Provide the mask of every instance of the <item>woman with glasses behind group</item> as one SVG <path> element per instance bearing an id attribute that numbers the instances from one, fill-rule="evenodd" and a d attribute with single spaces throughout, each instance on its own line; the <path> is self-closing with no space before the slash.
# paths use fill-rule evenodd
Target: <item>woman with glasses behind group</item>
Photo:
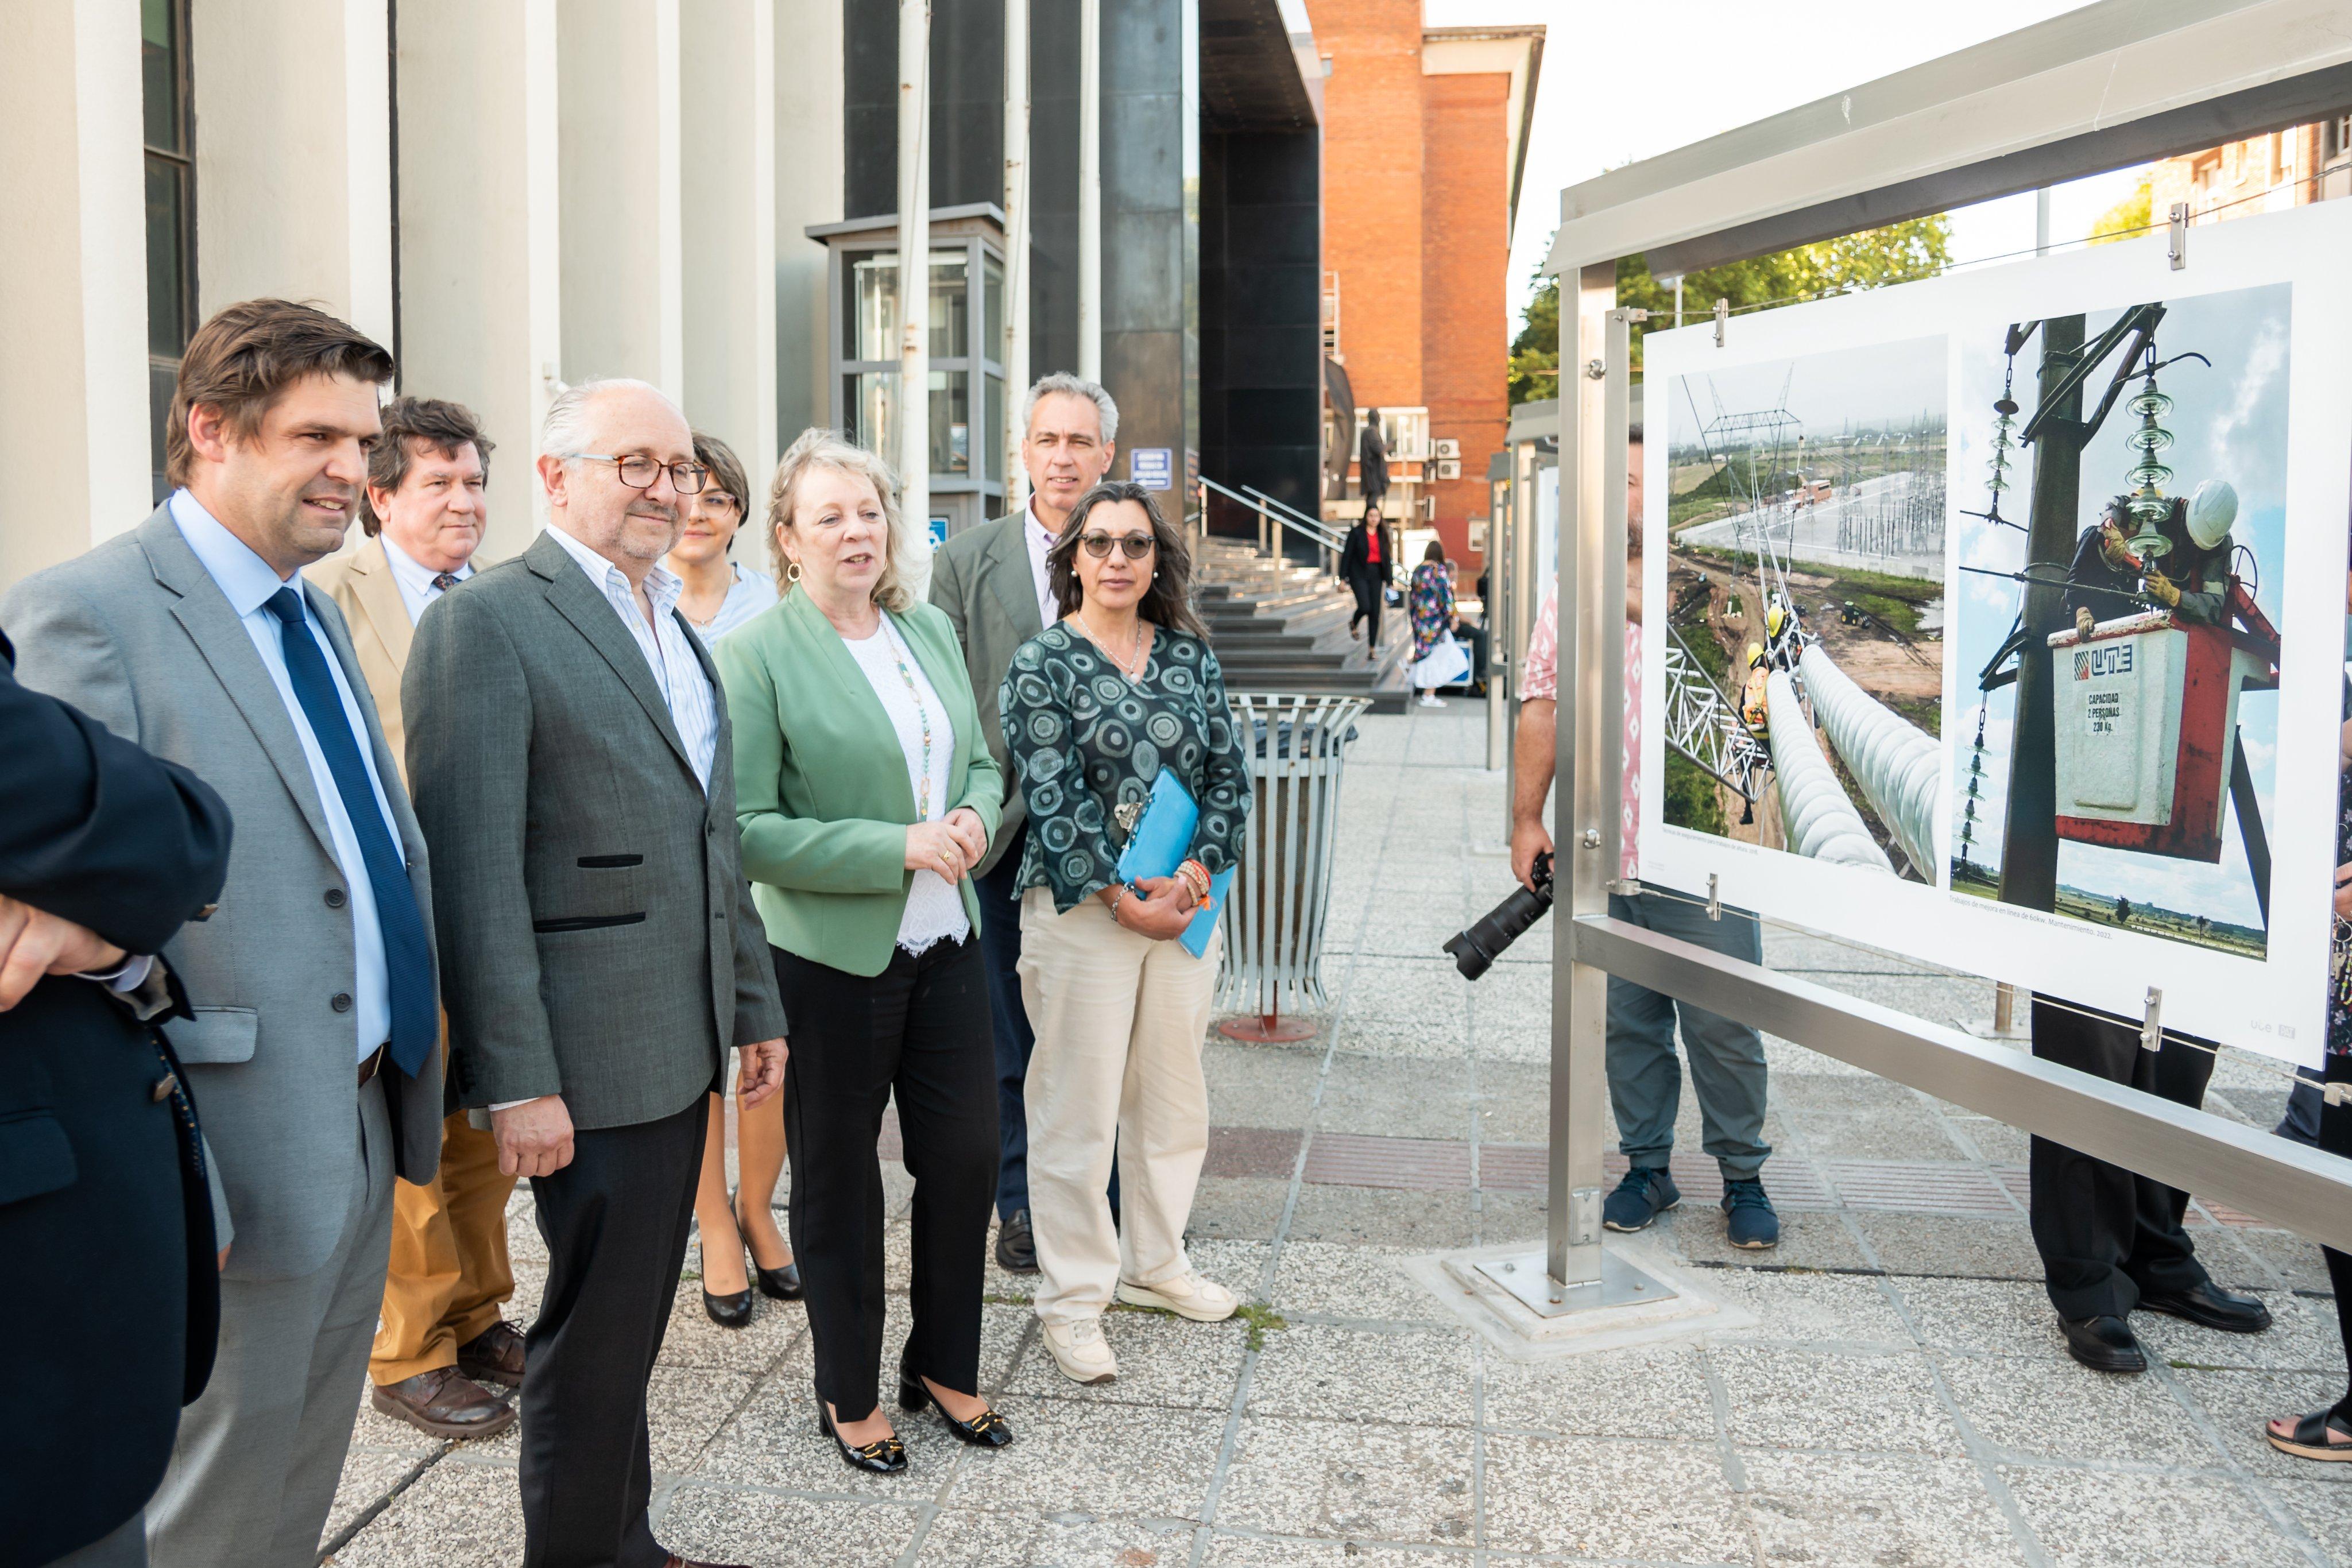
<path id="1" fill-rule="evenodd" d="M 1034 1300 L 1048 1350 L 1064 1374 L 1080 1383 L 1106 1382 L 1117 1370 L 1099 1322 L 1114 1299 L 1207 1322 L 1232 1315 L 1234 1294 L 1192 1271 L 1182 1240 L 1207 1142 L 1206 1094 L 1200 1057 L 1212 1004 L 1219 936 L 1197 957 L 1176 940 L 1209 899 L 1212 877 L 1236 862 L 1251 795 L 1218 664 L 1190 601 L 1188 550 L 1141 486 L 1116 482 L 1097 486 L 1080 500 L 1048 554 L 1048 578 L 1063 618 L 1017 650 L 1000 695 L 1006 737 L 1032 823 L 1020 871 L 1023 998 L 1037 1039 L 1025 1082 L 1033 1226 L 1042 1281 Z M 1177 874 L 1123 883 L 1116 864 L 1163 770 L 1171 770 L 1200 809 L 1196 830 Z M 1116 1229 L 1106 1197 L 1115 1140 L 1122 1200 Z"/>

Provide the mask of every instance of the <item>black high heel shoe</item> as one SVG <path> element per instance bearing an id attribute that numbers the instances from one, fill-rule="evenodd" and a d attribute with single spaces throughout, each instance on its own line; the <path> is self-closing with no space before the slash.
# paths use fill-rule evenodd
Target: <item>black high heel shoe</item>
<path id="1" fill-rule="evenodd" d="M 703 1305 L 710 1320 L 723 1328 L 739 1330 L 748 1326 L 752 1317 L 752 1291 L 748 1285 L 744 1290 L 722 1295 L 714 1294 L 705 1288 L 701 1293 Z M 702 1272 L 702 1257 L 698 1256 L 698 1271 Z"/>
<path id="2" fill-rule="evenodd" d="M 730 1191 L 730 1212 L 749 1260 L 752 1275 L 760 1292 L 774 1300 L 792 1301 L 802 1299 L 803 1292 L 803 1280 L 795 1260 L 773 1270 L 760 1266 L 751 1247 L 738 1204 L 738 1193 Z"/>
<path id="3" fill-rule="evenodd" d="M 818 1401 L 817 1428 L 820 1434 L 833 1441 L 843 1461 L 853 1469 L 873 1474 L 898 1474 L 908 1469 L 904 1446 L 896 1435 L 854 1448 L 842 1437 L 834 1425 L 829 1409 L 820 1395 Z"/>
<path id="4" fill-rule="evenodd" d="M 962 1442 L 985 1448 L 1002 1448 L 1013 1441 L 1013 1436 L 1003 1417 L 991 1407 L 968 1423 L 951 1416 L 919 1377 L 910 1372 L 902 1360 L 899 1375 L 898 1404 L 904 1411 L 917 1412 L 928 1406 L 936 1408 L 948 1431 Z"/>

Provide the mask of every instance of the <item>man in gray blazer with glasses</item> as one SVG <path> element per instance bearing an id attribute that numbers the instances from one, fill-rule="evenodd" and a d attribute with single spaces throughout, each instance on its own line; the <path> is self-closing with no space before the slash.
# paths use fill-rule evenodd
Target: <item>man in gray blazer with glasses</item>
<path id="1" fill-rule="evenodd" d="M 682 499 L 705 482 L 684 416 L 656 387 L 615 380 L 567 388 L 550 403 L 537 459 L 551 525 L 526 551 L 448 591 L 421 617 L 402 685 L 410 783 L 443 880 L 441 939 L 454 1090 L 460 1104 L 487 1114 L 504 1171 L 528 1178 L 551 1263 L 541 1313 L 527 1335 L 519 1475 L 530 1568 L 681 1568 L 651 1532 L 646 1389 L 678 1283 L 704 1144 L 708 1094 L 723 1087 L 727 1050 L 740 1051 L 742 1103 L 757 1104 L 782 1085 L 785 1027 L 761 924 L 740 872 L 729 716 L 712 664 L 676 608 L 681 582 L 659 564 L 683 530 Z"/>

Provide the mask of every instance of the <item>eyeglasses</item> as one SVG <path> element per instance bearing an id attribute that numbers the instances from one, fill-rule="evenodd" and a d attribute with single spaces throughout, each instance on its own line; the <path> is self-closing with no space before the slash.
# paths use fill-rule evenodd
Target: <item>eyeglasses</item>
<path id="1" fill-rule="evenodd" d="M 1140 560 L 1150 555 L 1156 547 L 1155 538 L 1149 534 L 1130 534 L 1115 537 L 1104 532 L 1087 532 L 1078 541 L 1090 556 L 1097 559 L 1108 559 L 1116 545 L 1129 560 Z"/>
<path id="2" fill-rule="evenodd" d="M 681 495 L 699 494 L 708 481 L 709 469 L 703 465 L 682 459 L 665 465 L 646 455 L 632 455 L 624 456 L 583 453 L 571 455 L 574 460 L 593 461 L 613 464 L 622 483 L 636 489 L 649 489 L 666 467 L 677 492 Z"/>

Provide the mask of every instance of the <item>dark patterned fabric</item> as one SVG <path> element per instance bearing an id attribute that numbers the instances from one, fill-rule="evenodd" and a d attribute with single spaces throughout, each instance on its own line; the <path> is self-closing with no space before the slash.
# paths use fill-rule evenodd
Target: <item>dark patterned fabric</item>
<path id="1" fill-rule="evenodd" d="M 2331 1055 L 2352 1055 L 2352 923 L 2337 915 L 2333 920 L 2326 1037 L 2326 1052 Z M 2346 773 L 2339 781 L 2336 865 L 2352 864 L 2352 773 Z"/>
<path id="2" fill-rule="evenodd" d="M 1201 809 L 1191 853 L 1213 874 L 1237 862 L 1251 793 L 1218 663 L 1204 641 L 1160 628 L 1140 679 L 1129 682 L 1080 631 L 1060 622 L 1019 646 L 1000 693 L 1005 738 L 1027 803 L 1030 831 L 1020 870 L 1019 887 L 1048 887 L 1064 913 L 1116 881 L 1116 862 L 1126 836 L 1112 822 L 1118 805 L 1144 803 L 1161 768 L 1171 768 Z"/>
<path id="3" fill-rule="evenodd" d="M 1410 580 L 1408 608 L 1413 637 L 1413 661 L 1423 659 L 1453 625 L 1455 613 L 1453 582 L 1449 569 L 1443 563 L 1426 561 L 1414 569 Z"/>

